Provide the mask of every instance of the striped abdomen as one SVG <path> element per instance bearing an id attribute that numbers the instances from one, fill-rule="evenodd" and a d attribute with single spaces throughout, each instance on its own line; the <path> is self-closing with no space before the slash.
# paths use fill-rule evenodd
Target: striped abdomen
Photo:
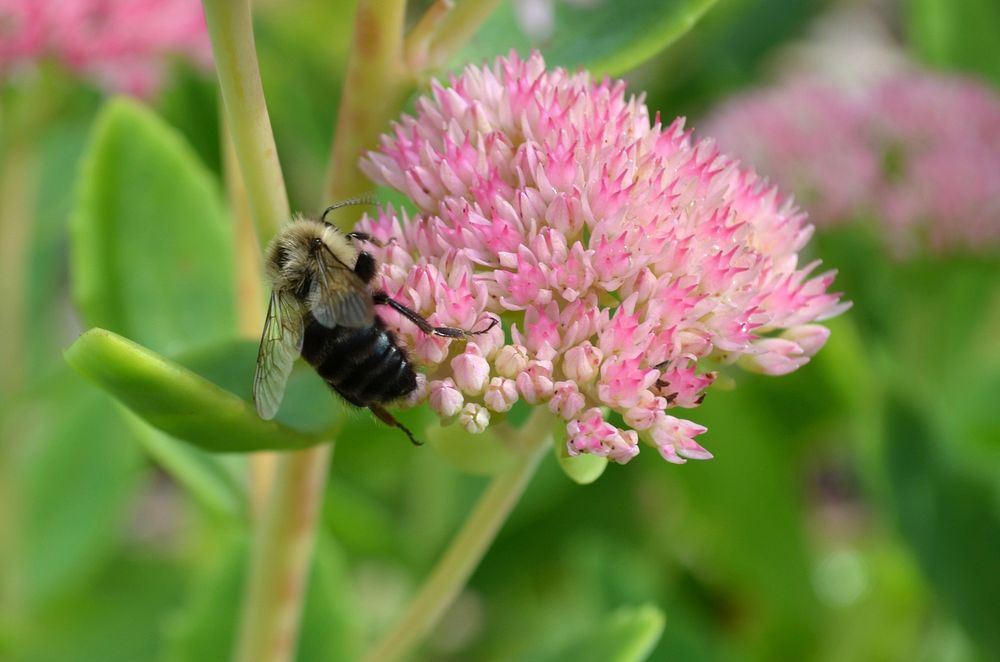
<path id="1" fill-rule="evenodd" d="M 409 394 L 417 388 L 416 375 L 403 349 L 397 345 L 394 337 L 377 315 L 373 326 L 359 329 L 343 327 L 327 328 L 308 316 L 301 355 L 330 386 L 349 402 L 362 407 L 389 402 Z"/>

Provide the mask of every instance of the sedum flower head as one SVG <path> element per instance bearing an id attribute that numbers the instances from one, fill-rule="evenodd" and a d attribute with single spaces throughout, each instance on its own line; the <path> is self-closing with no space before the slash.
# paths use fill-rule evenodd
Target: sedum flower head
<path id="1" fill-rule="evenodd" d="M 593 82 L 588 74 L 546 69 L 541 55 L 522 60 L 513 55 L 485 68 L 470 67 L 447 85 L 433 84 L 431 96 L 417 100 L 415 116 L 404 116 L 360 166 L 372 179 L 403 192 L 418 208 L 414 215 L 386 206 L 360 226 L 381 240 L 379 286 L 437 324 L 482 329 L 489 315 L 501 316 L 510 335 L 499 326 L 465 344 L 423 334 L 388 310 L 383 315 L 426 369 L 428 405 L 443 418 L 478 433 L 520 401 L 547 408 L 566 423 L 568 453 L 593 453 L 624 464 L 638 453 L 640 437 L 671 463 L 711 457 L 694 439 L 706 429 L 677 415 L 699 404 L 716 374 L 705 367 L 709 359 L 736 362 L 764 373 L 783 374 L 806 362 L 826 338 L 812 323 L 845 309 L 828 289 L 833 273 L 814 274 L 817 264 L 799 265 L 798 253 L 812 233 L 801 212 L 781 200 L 773 188 L 720 152 L 711 141 L 694 142 L 679 119 L 665 126 L 618 81 Z"/>
<path id="2" fill-rule="evenodd" d="M 834 84 L 787 82 L 769 90 L 753 92 L 733 99 L 712 114 L 706 129 L 724 145 L 791 190 L 804 202 L 822 227 L 861 218 L 875 217 L 893 252 L 904 257 L 925 249 L 935 253 L 958 248 L 977 250 L 1000 246 L 1000 97 L 985 86 L 966 78 L 913 71 L 888 76 L 851 95 Z"/>
<path id="3" fill-rule="evenodd" d="M 203 67 L 211 63 L 211 52 L 201 4 L 196 0 L 0 0 L 0 72 L 26 67 L 44 58 L 52 58 L 76 74 L 94 81 L 103 88 L 143 96 L 151 96 L 161 85 L 167 56 L 183 56 Z"/>

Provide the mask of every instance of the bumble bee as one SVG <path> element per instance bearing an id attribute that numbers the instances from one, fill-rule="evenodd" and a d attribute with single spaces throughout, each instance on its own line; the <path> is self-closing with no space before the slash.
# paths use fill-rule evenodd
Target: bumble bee
<path id="1" fill-rule="evenodd" d="M 417 376 L 406 352 L 375 311 L 376 304 L 391 307 L 425 333 L 450 338 L 466 338 L 489 331 L 499 321 L 494 317 L 488 328 L 476 332 L 447 327 L 435 327 L 417 313 L 389 297 L 384 291 L 370 289 L 377 265 L 372 255 L 357 248 L 356 242 L 380 243 L 365 232 L 342 233 L 324 219 L 331 210 L 360 201 L 352 199 L 327 208 L 319 220 L 299 218 L 283 229 L 270 244 L 265 255 L 266 273 L 272 289 L 253 380 L 253 396 L 259 416 L 271 420 L 280 406 L 286 383 L 296 358 L 301 355 L 337 394 L 353 405 L 370 409 L 380 420 L 403 431 L 414 444 L 418 444 L 411 432 L 391 415 L 382 405 L 409 395 L 417 388 Z"/>

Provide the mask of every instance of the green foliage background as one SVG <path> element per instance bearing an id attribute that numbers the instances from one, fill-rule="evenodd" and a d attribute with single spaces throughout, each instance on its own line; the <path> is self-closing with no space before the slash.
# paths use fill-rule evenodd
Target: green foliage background
<path id="1" fill-rule="evenodd" d="M 296 372 L 280 422 L 264 424 L 247 405 L 255 342 L 236 339 L 232 232 L 223 192 L 215 83 L 179 64 L 168 87 L 150 103 L 104 98 L 49 70 L 35 87 L 4 87 L 3 176 L 29 173 L 21 209 L 30 220 L 19 309 L 20 370 L 6 383 L 0 418 L 0 658 L 14 660 L 224 660 L 230 651 L 247 559 L 246 457 L 220 451 L 307 445 L 340 428 L 309 591 L 299 660 L 352 660 L 385 629 L 457 528 L 501 456 L 449 463 L 449 440 L 418 450 L 363 415 L 342 411 L 309 371 Z M 628 467 L 572 467 L 573 481 L 548 459 L 467 589 L 420 654 L 427 660 L 1000 660 L 1000 409 L 1000 270 L 995 256 L 893 262 L 863 233 L 845 231 L 820 237 L 811 251 L 842 272 L 838 283 L 856 308 L 831 324 L 832 340 L 813 362 L 787 378 L 741 377 L 735 390 L 715 390 L 692 418 L 710 427 L 705 442 L 717 459 L 674 468 L 647 451 Z M 557 31 L 539 44 L 518 31 L 512 3 L 505 2 L 457 63 L 537 45 L 553 63 L 633 78 L 663 116 L 698 115 L 736 89 L 767 80 L 771 56 L 836 2 L 806 0 L 625 0 L 587 8 L 556 1 Z M 351 4 L 307 0 L 261 7 L 256 25 L 265 89 L 294 208 L 307 211 L 321 189 L 351 24 Z M 927 65 L 973 73 L 1000 85 L 1000 20 L 994 0 L 911 0 L 897 16 L 906 49 Z M 234 450 L 212 444 L 234 437 L 246 444 Z M 95 326 L 114 332 L 90 332 L 72 345 L 80 329 Z M 120 401 L 77 376 L 66 361 Z M 710 8 L 698 26 L 662 50 Z"/>

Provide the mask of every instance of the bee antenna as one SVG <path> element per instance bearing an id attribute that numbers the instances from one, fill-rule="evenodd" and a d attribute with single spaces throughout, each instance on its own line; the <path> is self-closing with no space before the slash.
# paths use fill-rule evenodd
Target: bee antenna
<path id="1" fill-rule="evenodd" d="M 355 205 L 373 205 L 377 203 L 377 198 L 375 192 L 369 192 L 362 195 L 341 201 L 334 204 L 326 208 L 323 212 L 320 218 L 321 222 L 326 223 L 325 218 L 330 212 L 343 207 Z"/>

